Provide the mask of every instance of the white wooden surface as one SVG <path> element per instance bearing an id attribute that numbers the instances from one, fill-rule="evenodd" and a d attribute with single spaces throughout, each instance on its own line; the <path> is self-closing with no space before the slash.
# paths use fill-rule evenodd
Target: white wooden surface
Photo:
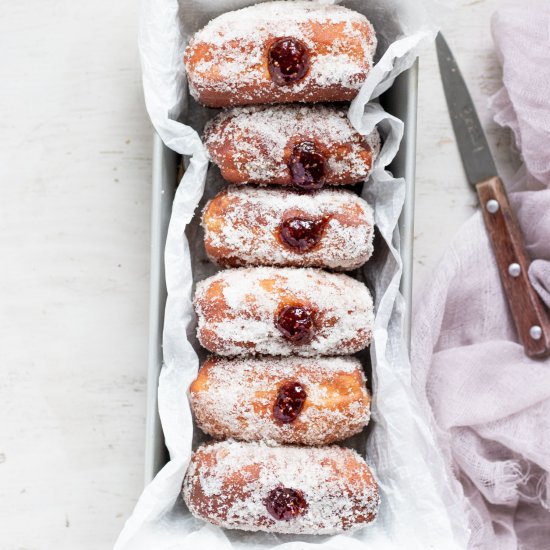
<path id="1" fill-rule="evenodd" d="M 144 436 L 150 215 L 151 128 L 143 106 L 136 38 L 138 3 L 129 0 L 74 2 L 69 0 L 12 2 L 0 3 L 0 351 L 1 362 L 0 395 L 0 547 L 4 550 L 40 549 L 95 550 L 110 548 L 142 489 Z M 427 275 L 448 241 L 473 210 L 475 200 L 466 187 L 450 127 L 433 52 L 427 51 L 421 60 L 415 265 L 417 280 Z M 507 159 L 508 139 L 505 133 L 495 131 L 487 115 L 487 97 L 499 88 L 499 74 L 489 34 L 489 17 L 501 0 L 461 0 L 444 30 L 466 76 L 501 163 Z"/>

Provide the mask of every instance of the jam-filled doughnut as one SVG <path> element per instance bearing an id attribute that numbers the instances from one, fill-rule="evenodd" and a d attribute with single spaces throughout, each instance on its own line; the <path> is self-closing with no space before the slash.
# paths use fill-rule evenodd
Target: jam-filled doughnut
<path id="1" fill-rule="evenodd" d="M 227 438 L 249 441 L 261 440 L 304 445 L 323 445 L 347 438 L 361 431 L 370 419 L 370 400 L 360 362 L 354 358 L 344 357 L 320 358 L 274 357 L 229 359 L 211 356 L 202 366 L 197 377 L 190 387 L 190 399 L 197 424 L 202 430 L 218 439 Z"/>
<path id="2" fill-rule="evenodd" d="M 374 217 L 372 209 L 364 200 L 348 190 L 323 190 L 306 195 L 287 189 L 259 188 L 252 186 L 235 187 L 230 186 L 211 200 L 204 209 L 202 222 L 205 232 L 205 249 L 211 260 L 223 266 L 232 267 L 252 265 L 266 265 L 331 268 L 337 270 L 352 270 L 364 264 L 372 255 L 373 249 Z"/>
<path id="3" fill-rule="evenodd" d="M 364 284 L 343 274 L 333 274 L 310 268 L 279 268 L 257 267 L 224 270 L 197 284 L 194 303 L 198 320 L 197 335 L 200 342 L 206 349 L 219 355 L 229 356 L 254 354 L 315 356 L 320 355 L 343 355 L 355 353 L 369 345 L 374 321 L 372 296 Z"/>
<path id="4" fill-rule="evenodd" d="M 367 180 L 380 149 L 380 137 L 376 129 L 368 136 L 361 135 L 353 127 L 342 107 L 318 105 L 308 106 L 295 104 L 272 106 L 235 108 L 222 113 L 210 121 L 204 131 L 204 140 L 211 158 L 220 168 L 223 178 L 230 182 L 240 184 L 249 183 L 291 185 L 303 190 L 318 189 L 326 185 L 341 185 L 358 183 Z"/>
<path id="5" fill-rule="evenodd" d="M 193 36 L 186 49 L 184 59 L 191 94 L 203 104 L 212 107 L 223 107 L 264 103 L 345 101 L 353 99 L 371 69 L 377 42 L 372 25 L 363 15 L 340 6 L 307 1 L 279 1 L 264 3 L 219 15 Z"/>
<path id="6" fill-rule="evenodd" d="M 295 534 L 334 534 L 360 528 L 376 519 L 380 500 L 377 483 L 366 462 L 353 450 L 336 446 L 320 447 L 269 446 L 259 443 L 226 441 L 200 447 L 194 454 L 183 483 L 183 498 L 193 515 L 218 526 L 249 531 L 262 531 Z"/>

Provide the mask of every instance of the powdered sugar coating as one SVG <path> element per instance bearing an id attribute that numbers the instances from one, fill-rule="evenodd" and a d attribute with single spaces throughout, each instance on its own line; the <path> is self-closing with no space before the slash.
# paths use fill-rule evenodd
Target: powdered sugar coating
<path id="1" fill-rule="evenodd" d="M 314 1 L 277 1 L 259 4 L 223 14 L 211 21 L 191 39 L 184 56 L 191 95 L 208 106 L 219 107 L 237 105 L 299 101 L 313 102 L 320 101 L 351 100 L 359 89 L 372 65 L 377 42 L 372 26 L 363 15 L 343 7 Z M 268 67 L 268 49 L 273 42 L 282 37 L 290 37 L 299 40 L 309 49 L 310 67 L 304 78 L 290 85 L 278 86 L 271 80 Z"/>
<path id="2" fill-rule="evenodd" d="M 212 159 L 220 168 L 224 178 L 233 183 L 252 183 L 290 185 L 292 181 L 288 163 L 294 144 L 306 141 L 313 142 L 322 152 L 326 160 L 325 185 L 353 184 L 364 181 L 369 177 L 374 161 L 380 151 L 380 136 L 376 129 L 367 136 L 362 136 L 352 127 L 344 108 L 321 105 L 279 105 L 264 107 L 244 107 L 231 109 L 220 114 L 207 124 L 204 134 L 204 140 Z"/>
<path id="3" fill-rule="evenodd" d="M 377 484 L 368 466 L 354 450 L 335 446 L 319 448 L 295 447 L 291 446 L 271 447 L 264 444 L 226 441 L 199 448 L 192 459 L 183 484 L 183 497 L 193 515 L 217 525 L 233 529 L 301 534 L 334 534 L 360 528 L 373 521 L 376 517 L 380 500 Z M 291 488 L 302 492 L 307 503 L 307 511 L 301 516 L 288 520 L 277 521 L 267 512 L 265 502 L 269 492 L 278 487 Z"/>
<path id="4" fill-rule="evenodd" d="M 205 432 L 217 438 L 233 438 L 246 441 L 255 441 L 259 440 L 306 445 L 323 445 L 347 438 L 359 432 L 368 423 L 370 416 L 370 402 L 360 362 L 354 358 L 344 357 L 302 358 L 294 357 L 278 358 L 272 357 L 237 359 L 211 358 L 205 362 L 190 389 L 190 399 L 197 424 Z M 299 383 L 307 395 L 302 409 L 294 421 L 285 423 L 276 419 L 273 412 L 279 389 L 289 382 Z"/>
<path id="5" fill-rule="evenodd" d="M 293 354 L 305 356 L 352 354 L 368 346 L 371 339 L 374 320 L 372 296 L 364 284 L 343 274 L 333 274 L 311 268 L 281 268 L 257 267 L 224 270 L 197 284 L 194 303 L 198 321 L 197 336 L 202 345 L 211 352 L 226 356 L 263 354 L 287 356 Z M 274 322 L 281 308 L 288 305 L 306 307 L 313 312 L 314 328 L 311 342 L 304 344 L 293 343 L 284 338 Z"/>
<path id="6" fill-rule="evenodd" d="M 348 190 L 323 190 L 309 194 L 303 194 L 287 189 L 259 188 L 251 186 L 236 187 L 230 186 L 209 202 L 204 209 L 202 223 L 205 230 L 205 249 L 211 260 L 226 266 L 265 265 L 323 267 L 339 270 L 352 270 L 362 265 L 371 257 L 373 250 L 374 218 L 372 209 L 364 200 Z M 320 221 L 324 223 L 319 242 L 308 251 L 300 251 L 285 244 L 280 237 L 280 227 L 282 222 L 294 217 Z"/>

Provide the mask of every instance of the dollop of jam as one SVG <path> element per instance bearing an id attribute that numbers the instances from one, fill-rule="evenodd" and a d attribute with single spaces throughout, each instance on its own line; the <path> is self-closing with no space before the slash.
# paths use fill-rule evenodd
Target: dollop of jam
<path id="1" fill-rule="evenodd" d="M 307 511 L 308 505 L 302 491 L 290 488 L 282 487 L 278 487 L 270 491 L 264 502 L 267 510 L 272 517 L 279 521 L 283 520 L 287 521 L 302 515 Z"/>
<path id="2" fill-rule="evenodd" d="M 317 245 L 321 238 L 325 226 L 328 220 L 327 218 L 316 219 L 316 220 L 298 217 L 294 217 L 284 220 L 279 226 L 279 239 L 282 243 L 298 252 L 307 252 Z"/>
<path id="3" fill-rule="evenodd" d="M 307 74 L 310 64 L 310 56 L 307 46 L 302 42 L 294 38 L 284 37 L 277 40 L 271 44 L 268 53 L 268 68 L 272 81 L 277 85 L 282 86 L 291 84 L 300 80 Z"/>
<path id="4" fill-rule="evenodd" d="M 275 323 L 277 328 L 288 341 L 297 344 L 305 344 L 312 340 L 314 327 L 313 318 L 313 312 L 306 307 L 302 306 L 293 306 L 290 305 L 282 307 L 276 316 Z"/>
<path id="5" fill-rule="evenodd" d="M 292 184 L 300 189 L 309 190 L 319 189 L 323 187 L 325 178 L 325 157 L 317 148 L 313 142 L 305 141 L 295 145 L 288 162 L 288 166 L 291 174 Z"/>
<path id="6" fill-rule="evenodd" d="M 291 423 L 298 417 L 302 410 L 307 396 L 307 394 L 303 386 L 297 382 L 290 382 L 283 385 L 279 390 L 273 408 L 273 414 L 276 419 L 283 423 Z"/>

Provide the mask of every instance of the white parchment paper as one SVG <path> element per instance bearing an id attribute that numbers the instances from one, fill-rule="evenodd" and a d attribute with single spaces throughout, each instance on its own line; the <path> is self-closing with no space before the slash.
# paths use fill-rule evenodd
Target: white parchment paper
<path id="1" fill-rule="evenodd" d="M 198 106 L 189 98 L 182 59 L 184 49 L 190 35 L 220 13 L 258 2 L 242 0 L 144 0 L 140 41 L 146 104 L 153 124 L 167 146 L 186 156 L 186 171 L 175 195 L 165 254 L 168 296 L 164 334 L 164 363 L 159 383 L 159 411 L 171 460 L 144 491 L 118 539 L 114 550 L 272 549 L 301 550 L 314 546 L 324 550 L 361 549 L 453 550 L 466 547 L 467 529 L 462 504 L 450 489 L 451 482 L 437 450 L 427 421 L 423 418 L 411 388 L 409 364 L 402 332 L 404 305 L 399 289 L 402 265 L 399 250 L 398 220 L 405 198 L 405 181 L 394 178 L 385 170 L 397 152 L 404 131 L 402 122 L 384 112 L 377 103 L 366 104 L 386 90 L 397 75 L 412 64 L 422 43 L 435 37 L 422 4 L 411 0 L 349 0 L 340 3 L 365 14 L 375 26 L 379 41 L 376 65 L 349 110 L 350 121 L 361 132 L 367 134 L 377 125 L 385 141 L 369 183 L 364 186 L 363 196 L 374 208 L 378 233 L 375 256 L 358 274 L 374 292 L 376 312 L 373 346 L 362 358 L 373 385 L 372 422 L 368 430 L 348 442 L 373 466 L 380 484 L 382 503 L 376 523 L 350 535 L 333 537 L 297 536 L 225 531 L 191 517 L 180 497 L 181 484 L 194 446 L 204 438 L 194 427 L 186 394 L 203 354 L 195 338 L 196 325 L 191 300 L 195 282 L 217 271 L 205 258 L 197 210 L 224 185 L 216 168 L 210 166 L 198 132 L 215 111 Z"/>

